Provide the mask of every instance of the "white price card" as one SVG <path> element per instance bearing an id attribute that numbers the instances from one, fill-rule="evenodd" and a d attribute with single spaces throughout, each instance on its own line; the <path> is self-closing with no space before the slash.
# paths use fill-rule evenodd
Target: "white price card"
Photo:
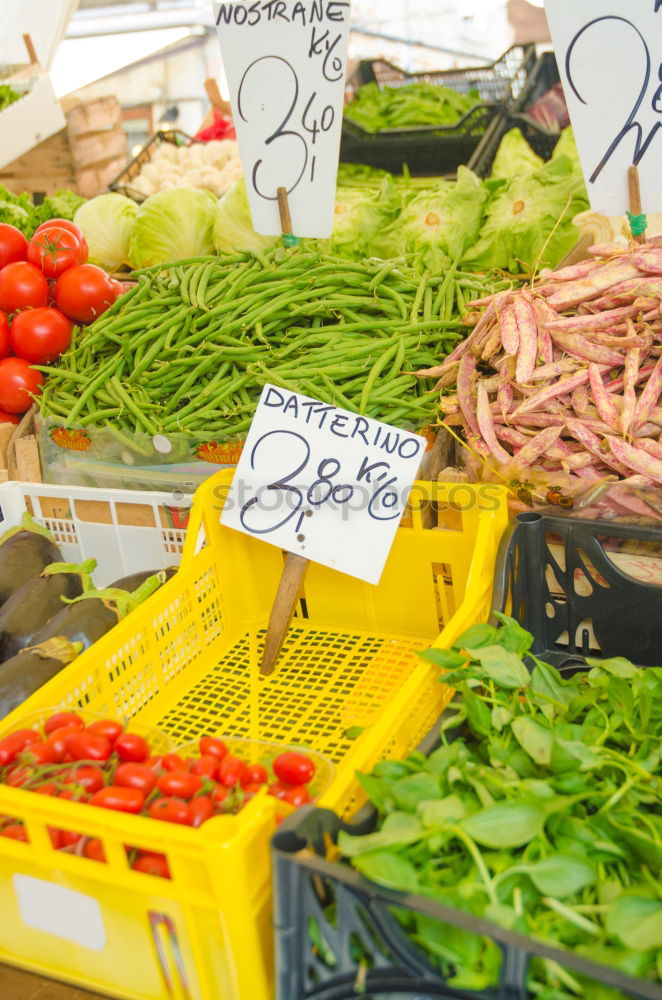
<path id="1" fill-rule="evenodd" d="M 566 0 L 545 0 L 545 8 L 592 209 L 610 215 L 624 214 L 629 208 L 627 170 L 631 164 L 638 166 L 643 212 L 662 212 L 662 8 L 662 0 Z"/>
<path id="2" fill-rule="evenodd" d="M 376 585 L 379 581 L 427 444 L 424 437 L 271 385 L 265 385 L 220 517 L 222 523 L 326 566 Z"/>
<path id="3" fill-rule="evenodd" d="M 256 232 L 267 235 L 281 234 L 276 188 L 286 187 L 294 236 L 327 238 L 331 235 L 344 96 L 350 5 L 349 0 L 238 0 L 213 4 L 215 17 L 252 218 Z"/>

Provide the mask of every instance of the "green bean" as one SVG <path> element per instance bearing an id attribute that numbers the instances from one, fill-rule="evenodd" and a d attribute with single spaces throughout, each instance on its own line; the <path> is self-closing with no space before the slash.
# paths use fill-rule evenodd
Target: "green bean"
<path id="1" fill-rule="evenodd" d="M 364 413 L 372 387 L 378 375 L 398 351 L 398 344 L 396 343 L 388 348 L 377 361 L 373 365 L 367 378 L 362 392 L 359 404 L 359 412 Z"/>
<path id="2" fill-rule="evenodd" d="M 134 402 L 131 397 L 124 389 L 117 375 L 114 375 L 109 381 L 118 398 L 124 405 L 129 412 L 133 414 L 138 424 L 144 428 L 148 433 L 153 435 L 157 433 L 158 429 L 144 413 Z"/>

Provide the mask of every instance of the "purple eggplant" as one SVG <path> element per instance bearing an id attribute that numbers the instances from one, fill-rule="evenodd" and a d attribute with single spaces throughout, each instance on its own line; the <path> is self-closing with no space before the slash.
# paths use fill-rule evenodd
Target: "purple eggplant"
<path id="1" fill-rule="evenodd" d="M 0 665 L 0 718 L 4 718 L 10 712 L 19 706 L 32 694 L 59 672 L 81 652 L 82 645 L 58 638 L 25 649 Z"/>
<path id="2" fill-rule="evenodd" d="M 25 514 L 22 525 L 8 530 L 0 539 L 0 607 L 4 604 L 16 591 L 26 583 L 41 574 L 45 567 L 54 563 L 62 562 L 62 553 L 47 531 L 36 524 L 29 514 Z"/>

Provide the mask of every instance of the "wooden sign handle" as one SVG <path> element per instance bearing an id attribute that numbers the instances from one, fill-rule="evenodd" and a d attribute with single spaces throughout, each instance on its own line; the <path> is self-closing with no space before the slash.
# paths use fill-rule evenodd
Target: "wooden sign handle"
<path id="1" fill-rule="evenodd" d="M 642 213 L 638 168 L 633 165 L 628 168 L 628 185 L 630 212 L 633 216 L 640 216 Z M 645 233 L 633 233 L 632 236 L 636 243 L 643 244 L 645 241 Z"/>
<path id="2" fill-rule="evenodd" d="M 35 48 L 29 33 L 24 33 L 22 37 L 28 54 L 31 66 L 32 65 L 38 64 L 38 60 Z"/>

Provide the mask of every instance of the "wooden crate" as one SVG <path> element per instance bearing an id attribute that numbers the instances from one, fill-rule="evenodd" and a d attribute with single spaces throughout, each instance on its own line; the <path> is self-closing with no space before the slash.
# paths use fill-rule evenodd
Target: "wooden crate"
<path id="1" fill-rule="evenodd" d="M 47 195 L 63 188 L 71 189 L 88 198 L 93 197 L 106 189 L 109 182 L 125 167 L 128 160 L 127 137 L 121 125 L 121 109 L 117 97 L 110 96 L 83 102 L 77 99 L 67 98 L 61 101 L 67 124 L 65 128 L 0 169 L 0 183 L 16 194 L 25 191 L 29 193 L 42 192 Z"/>

